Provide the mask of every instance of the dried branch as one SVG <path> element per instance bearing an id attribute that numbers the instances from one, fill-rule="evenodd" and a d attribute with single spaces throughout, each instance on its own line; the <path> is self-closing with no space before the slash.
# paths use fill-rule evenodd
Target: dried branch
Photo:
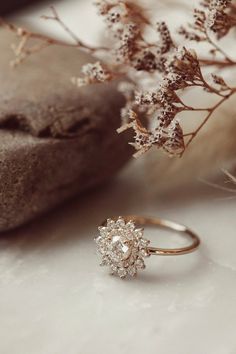
<path id="1" fill-rule="evenodd" d="M 217 189 L 233 194 L 235 194 L 236 192 L 236 187 L 235 188 L 233 188 L 235 184 L 235 187 L 236 185 L 236 177 L 227 170 L 223 169 L 222 170 L 222 171 L 227 178 L 228 179 L 224 182 L 228 183 L 233 184 L 233 187 L 223 186 L 220 184 L 203 180 L 202 181 L 206 184 Z"/>
<path id="2" fill-rule="evenodd" d="M 14 33 L 18 39 L 18 44 L 11 45 L 15 55 L 15 59 L 10 63 L 14 66 L 19 64 L 30 56 L 37 53 L 43 49 L 49 46 L 56 45 L 68 47 L 73 47 L 78 48 L 86 52 L 90 53 L 94 55 L 100 51 L 108 51 L 109 49 L 105 47 L 93 47 L 85 43 L 77 38 L 77 37 L 62 21 L 54 8 L 55 7 L 50 7 L 52 12 L 52 16 L 47 16 L 43 15 L 42 18 L 46 20 L 52 20 L 58 23 L 72 39 L 72 43 L 68 42 L 52 37 L 23 28 L 7 22 L 0 18 L 0 26 Z M 34 44 L 30 44 L 32 39 L 34 40 Z"/>
<path id="3" fill-rule="evenodd" d="M 185 149 L 186 148 L 190 145 L 193 140 L 204 126 L 208 121 L 216 110 L 228 99 L 234 94 L 236 93 L 236 88 L 232 88 L 231 91 L 215 104 L 213 107 L 207 109 L 205 110 L 209 112 L 208 113 L 201 124 L 200 124 L 196 130 L 183 136 L 190 136 L 190 138 L 185 145 Z"/>

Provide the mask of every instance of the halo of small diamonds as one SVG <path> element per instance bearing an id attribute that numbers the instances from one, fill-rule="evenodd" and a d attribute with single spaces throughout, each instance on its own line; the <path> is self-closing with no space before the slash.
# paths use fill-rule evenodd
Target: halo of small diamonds
<path id="1" fill-rule="evenodd" d="M 149 240 L 143 238 L 143 229 L 136 228 L 134 222 L 131 220 L 127 222 L 120 216 L 117 220 L 107 219 L 106 226 L 102 226 L 98 227 L 99 235 L 95 240 L 97 244 L 98 253 L 101 255 L 101 266 L 110 266 L 112 274 L 117 275 L 122 278 L 126 277 L 127 275 L 134 276 L 136 275 L 138 270 L 145 268 L 144 258 L 149 256 L 148 248 Z"/>

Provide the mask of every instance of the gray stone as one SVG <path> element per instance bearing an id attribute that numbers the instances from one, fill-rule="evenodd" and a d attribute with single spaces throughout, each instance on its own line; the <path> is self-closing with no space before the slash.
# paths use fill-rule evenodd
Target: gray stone
<path id="1" fill-rule="evenodd" d="M 24 63 L 14 70 L 10 68 L 9 63 L 13 55 L 9 46 L 14 40 L 14 36 L 3 29 L 0 33 L 0 148 L 0 232 L 20 225 L 39 215 L 65 200 L 93 186 L 98 185 L 112 176 L 128 161 L 132 152 L 128 144 L 128 134 L 117 135 L 116 129 L 120 124 L 120 109 L 124 102 L 122 95 L 117 92 L 115 85 L 111 84 L 101 84 L 79 89 L 71 84 L 70 78 L 79 74 L 81 65 L 87 61 L 91 61 L 90 57 L 75 49 L 56 46 L 48 48 L 32 56 Z"/>

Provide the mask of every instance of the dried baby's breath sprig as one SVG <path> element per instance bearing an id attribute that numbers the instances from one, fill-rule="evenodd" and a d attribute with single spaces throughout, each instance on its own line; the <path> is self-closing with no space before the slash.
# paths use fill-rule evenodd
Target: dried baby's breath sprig
<path id="1" fill-rule="evenodd" d="M 211 0 L 208 5 L 207 8 L 208 10 L 206 19 L 208 28 L 213 31 L 216 35 L 218 39 L 222 38 L 223 37 L 228 33 L 230 29 L 236 26 L 236 10 L 235 6 L 231 6 L 232 4 L 231 0 Z"/>
<path id="2" fill-rule="evenodd" d="M 101 14 L 117 39 L 115 45 L 114 56 L 116 61 L 125 65 L 127 74 L 130 68 L 142 72 L 152 74 L 156 78 L 157 71 L 163 75 L 155 90 L 144 91 L 137 85 L 134 89 L 134 97 L 128 96 L 126 106 L 122 110 L 122 117 L 123 127 L 118 132 L 131 128 L 134 130 L 134 145 L 138 152 L 135 156 L 147 151 L 153 146 L 164 149 L 171 155 L 182 155 L 187 147 L 193 140 L 218 107 L 235 93 L 235 88 L 230 88 L 220 75 L 212 74 L 213 85 L 204 78 L 203 69 L 204 65 L 215 65 L 221 67 L 231 66 L 236 64 L 211 38 L 209 31 L 215 32 L 217 36 L 216 40 L 223 36 L 223 28 L 219 27 L 220 15 L 227 17 L 226 27 L 229 29 L 224 33 L 225 36 L 234 25 L 233 12 L 230 1 L 205 1 L 202 9 L 195 9 L 194 14 L 195 20 L 194 24 L 189 26 L 192 31 L 183 28 L 179 31 L 188 39 L 199 42 L 206 41 L 210 46 L 210 53 L 216 52 L 224 58 L 207 59 L 199 58 L 194 51 L 185 47 L 178 47 L 171 35 L 166 23 L 162 21 L 153 26 L 147 19 L 143 20 L 139 18 L 138 23 L 133 18 L 126 1 L 101 1 L 98 6 L 104 6 Z M 199 87 L 211 94 L 216 95 L 221 99 L 212 107 L 200 108 L 190 107 L 180 99 L 180 91 Z M 176 115 L 183 111 L 201 111 L 206 112 L 206 116 L 195 131 L 184 134 Z M 145 37 L 145 25 L 154 27 L 159 36 L 158 43 L 149 43 Z M 150 125 L 143 125 L 140 118 L 144 113 Z M 214 20 L 213 12 L 217 15 Z M 110 3 L 110 7 L 106 4 Z M 144 10 L 140 9 L 140 13 Z"/>
<path id="3" fill-rule="evenodd" d="M 99 62 L 94 62 L 96 63 L 90 63 L 83 65 L 81 71 L 83 75 L 83 77 L 73 77 L 72 79 L 72 83 L 73 83 L 80 87 L 83 86 L 90 84 L 106 82 L 106 81 L 110 81 L 112 77 L 112 75 L 106 67 Z"/>
<path id="4" fill-rule="evenodd" d="M 229 68 L 233 71 L 236 66 L 236 58 L 232 58 L 222 47 L 219 39 L 231 35 L 233 29 L 236 25 L 236 0 L 202 0 L 194 11 L 194 21 L 187 25 L 180 28 L 179 32 L 187 41 L 208 44 L 208 50 L 205 57 L 201 57 L 187 44 L 180 46 L 164 21 L 153 24 L 149 18 L 146 11 L 137 1 L 125 0 L 100 0 L 95 3 L 99 14 L 103 19 L 113 39 L 109 47 L 91 47 L 79 39 L 63 22 L 52 6 L 50 16 L 42 16 L 47 20 L 52 20 L 65 30 L 72 42 L 68 43 L 3 23 L 3 25 L 15 33 L 19 39 L 18 45 L 13 48 L 16 56 L 16 64 L 26 59 L 30 55 L 50 45 L 61 45 L 77 47 L 100 58 L 98 62 L 85 64 L 82 68 L 82 76 L 72 78 L 72 82 L 79 86 L 108 81 L 121 77 L 126 80 L 119 85 L 119 89 L 123 94 L 126 100 L 126 104 L 121 111 L 122 126 L 118 130 L 119 134 L 127 129 L 134 129 L 134 139 L 132 143 L 136 150 L 135 157 L 139 156 L 153 147 L 164 150 L 170 155 L 182 156 L 185 151 L 218 108 L 227 100 L 236 93 L 236 88 L 226 82 L 220 69 Z M 199 103 L 195 106 L 190 105 L 182 99 L 182 93 L 192 89 L 202 90 L 219 99 L 210 107 L 202 107 Z M 180 114 L 184 112 L 191 116 L 194 111 L 201 111 L 204 116 L 195 131 L 183 132 Z M 151 43 L 147 34 L 147 29 L 155 33 L 156 40 Z M 150 82 L 150 87 L 144 86 L 142 78 L 148 78 Z M 31 39 L 37 42 L 32 45 Z M 206 76 L 206 66 L 208 71 Z"/>
<path id="5" fill-rule="evenodd" d="M 235 65 L 235 61 L 232 60 L 216 42 L 212 37 L 213 33 L 218 40 L 227 35 L 232 28 L 236 27 L 236 7 L 234 1 L 228 0 L 205 0 L 201 2 L 202 8 L 198 8 L 194 9 L 194 22 L 189 23 L 188 26 L 183 26 L 179 29 L 179 33 L 189 40 L 193 40 L 197 42 L 205 42 L 209 44 L 211 54 L 220 54 L 224 59 L 223 63 L 218 62 L 220 66 L 230 64 Z"/>
<path id="6" fill-rule="evenodd" d="M 214 84 L 218 86 L 221 92 L 223 91 L 227 91 L 230 90 L 228 91 L 232 90 L 230 88 L 226 83 L 224 79 L 220 76 L 214 73 L 211 74 Z"/>

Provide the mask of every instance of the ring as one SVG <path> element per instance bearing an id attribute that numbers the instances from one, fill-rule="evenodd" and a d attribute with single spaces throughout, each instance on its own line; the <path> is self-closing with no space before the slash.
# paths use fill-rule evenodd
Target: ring
<path id="1" fill-rule="evenodd" d="M 192 231 L 185 226 L 172 221 L 156 218 L 145 217 L 132 215 L 132 216 L 121 216 L 106 220 L 98 227 L 99 235 L 95 240 L 97 244 L 98 253 L 101 255 L 101 266 L 109 266 L 112 274 L 118 275 L 119 277 L 124 278 L 128 275 L 135 276 L 138 270 L 145 268 L 144 258 L 153 255 L 169 256 L 176 255 L 181 255 L 193 252 L 200 246 L 200 238 Z M 144 225 L 150 225 L 171 230 L 179 233 L 190 238 L 191 244 L 185 247 L 177 248 L 159 248 L 150 246 L 150 240 L 143 237 L 144 229 L 142 228 L 136 228 L 136 224 L 141 226 Z"/>

